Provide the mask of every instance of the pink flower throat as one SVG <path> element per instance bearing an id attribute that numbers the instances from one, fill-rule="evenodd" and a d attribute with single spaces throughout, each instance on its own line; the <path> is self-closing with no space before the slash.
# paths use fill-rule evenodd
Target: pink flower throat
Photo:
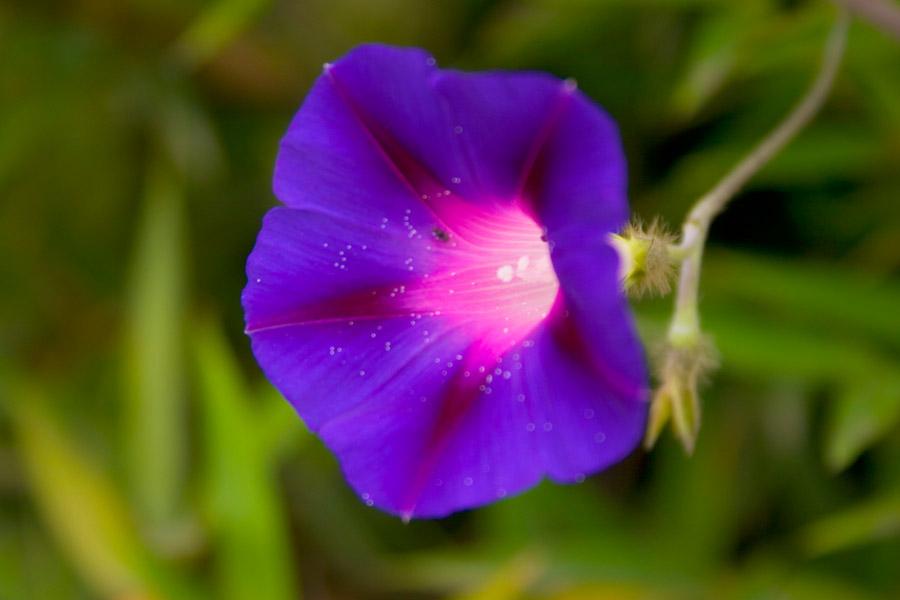
<path id="1" fill-rule="evenodd" d="M 472 207 L 456 208 L 466 216 L 450 219 L 452 231 L 434 228 L 432 248 L 441 254 L 438 270 L 428 275 L 413 289 L 401 296 L 401 306 L 413 313 L 426 312 L 452 319 L 456 326 L 475 333 L 480 340 L 482 349 L 498 356 L 524 339 L 551 311 L 558 293 L 559 284 L 551 262 L 551 248 L 539 226 L 517 206 L 512 205 L 473 214 Z"/>

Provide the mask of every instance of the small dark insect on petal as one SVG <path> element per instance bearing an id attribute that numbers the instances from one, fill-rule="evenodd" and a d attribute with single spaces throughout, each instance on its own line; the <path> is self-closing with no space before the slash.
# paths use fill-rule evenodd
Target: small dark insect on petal
<path id="1" fill-rule="evenodd" d="M 435 227 L 432 232 L 433 236 L 438 240 L 442 242 L 447 242 L 451 239 L 449 233 L 439 227 Z"/>

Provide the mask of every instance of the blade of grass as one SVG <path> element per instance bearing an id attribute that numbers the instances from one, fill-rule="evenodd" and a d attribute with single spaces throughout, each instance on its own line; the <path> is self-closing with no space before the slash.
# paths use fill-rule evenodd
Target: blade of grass
<path id="1" fill-rule="evenodd" d="M 45 522 L 83 579 L 98 596 L 110 598 L 152 598 L 183 599 L 197 597 L 187 583 L 155 561 L 142 542 L 133 517 L 119 491 L 103 472 L 90 462 L 47 413 L 42 393 L 33 389 L 17 391 L 12 411 L 14 428 L 22 463 L 29 483 L 32 496 Z"/>
<path id="2" fill-rule="evenodd" d="M 195 20 L 182 35 L 176 45 L 176 52 L 190 67 L 195 68 L 211 59 L 238 35 L 251 24 L 258 14 L 265 9 L 272 0 L 219 0 L 201 12 Z"/>
<path id="3" fill-rule="evenodd" d="M 457 596 L 457 600 L 515 600 L 522 597 L 541 575 L 544 570 L 544 561 L 538 554 L 526 552 L 514 557 L 489 577 L 486 581 L 473 591 Z"/>
<path id="4" fill-rule="evenodd" d="M 139 222 L 133 263 L 126 340 L 126 370 L 124 383 L 125 409 L 124 443 L 132 493 L 141 518 L 152 529 L 166 529 L 178 516 L 187 459 L 186 448 L 182 319 L 184 299 L 184 218 L 180 185 L 174 172 L 161 163 L 154 163 L 148 173 L 143 212 Z"/>
<path id="5" fill-rule="evenodd" d="M 900 376 L 896 373 L 887 373 L 883 376 L 873 376 L 871 380 L 855 382 L 846 386 L 830 407 L 829 424 L 825 445 L 825 464 L 834 471 L 840 471 L 847 467 L 866 449 L 896 428 L 900 420 Z"/>
<path id="6" fill-rule="evenodd" d="M 279 499 L 273 461 L 257 425 L 261 422 L 247 403 L 249 396 L 230 348 L 220 330 L 209 321 L 201 321 L 193 331 L 194 350 L 199 382 L 199 397 L 203 439 L 205 477 L 203 487 L 208 509 L 220 597 L 232 600 L 249 600 L 264 598 L 273 600 L 298 598 L 287 532 L 287 522 Z"/>
<path id="7" fill-rule="evenodd" d="M 900 346 L 900 321 L 897 317 L 897 311 L 900 306 L 900 287 L 895 283 L 845 270 L 837 267 L 754 257 L 744 254 L 719 250 L 709 255 L 705 268 L 706 275 L 703 286 L 705 294 L 750 300 L 796 319 L 823 326 L 832 331 L 840 327 L 846 331 L 863 332 L 877 339 Z"/>
<path id="8" fill-rule="evenodd" d="M 838 552 L 876 541 L 900 536 L 900 491 L 895 491 L 868 500 L 833 514 L 813 523 L 800 532 L 797 538 L 800 546 L 807 555 L 815 557 Z"/>

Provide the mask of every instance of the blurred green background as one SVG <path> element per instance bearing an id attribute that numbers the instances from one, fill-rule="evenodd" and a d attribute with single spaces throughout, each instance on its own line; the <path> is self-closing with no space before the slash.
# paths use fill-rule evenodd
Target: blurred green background
<path id="1" fill-rule="evenodd" d="M 576 486 L 543 485 L 518 497 L 441 521 L 402 522 L 363 505 L 345 485 L 335 461 L 263 379 L 250 354 L 239 303 L 244 264 L 265 211 L 274 204 L 269 185 L 277 142 L 321 66 L 364 40 L 425 46 L 447 67 L 541 69 L 572 78 L 619 121 L 630 161 L 631 197 L 636 214 L 679 222 L 689 205 L 786 112 L 811 79 L 835 10 L 819 0 L 126 0 L 2 0 L 0 18 L 0 598 L 229 599 L 365 599 L 899 598 L 900 589 L 900 44 L 864 22 L 852 24 L 846 61 L 823 114 L 715 222 L 701 289 L 704 325 L 718 343 L 722 366 L 704 393 L 705 418 L 695 456 L 687 459 L 668 434 L 651 454 L 639 450 L 621 464 Z M 670 299 L 635 305 L 649 348 L 661 337 Z"/>

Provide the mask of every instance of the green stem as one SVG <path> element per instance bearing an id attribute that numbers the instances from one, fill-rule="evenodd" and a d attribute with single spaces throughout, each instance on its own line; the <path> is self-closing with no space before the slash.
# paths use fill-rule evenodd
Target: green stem
<path id="1" fill-rule="evenodd" d="M 885 32 L 900 40 L 900 6 L 888 0 L 833 0 L 837 3 L 844 6 L 853 14 L 879 28 Z"/>
<path id="2" fill-rule="evenodd" d="M 841 10 L 826 44 L 820 71 L 807 92 L 790 113 L 741 161 L 709 192 L 698 200 L 689 213 L 683 226 L 681 243 L 671 249 L 673 257 L 682 259 L 675 301 L 675 310 L 668 334 L 669 342 L 675 347 L 689 347 L 699 342 L 700 334 L 698 304 L 698 293 L 703 249 L 710 224 L 740 189 L 808 124 L 824 103 L 832 86 L 844 52 L 849 18 L 846 11 Z"/>

